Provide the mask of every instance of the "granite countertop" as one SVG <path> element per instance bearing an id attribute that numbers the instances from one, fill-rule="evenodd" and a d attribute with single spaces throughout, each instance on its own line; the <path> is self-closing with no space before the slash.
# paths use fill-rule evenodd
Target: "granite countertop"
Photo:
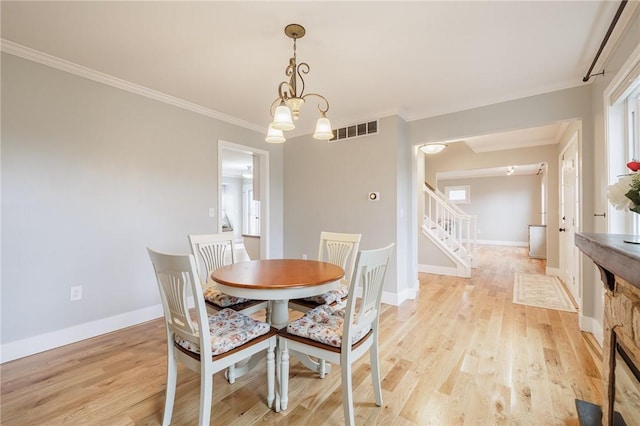
<path id="1" fill-rule="evenodd" d="M 589 257 L 599 266 L 605 269 L 611 273 L 640 288 L 640 244 L 625 243 L 624 240 L 635 237 L 631 235 L 615 234 L 579 233 L 575 233 L 575 244 L 583 253 Z"/>

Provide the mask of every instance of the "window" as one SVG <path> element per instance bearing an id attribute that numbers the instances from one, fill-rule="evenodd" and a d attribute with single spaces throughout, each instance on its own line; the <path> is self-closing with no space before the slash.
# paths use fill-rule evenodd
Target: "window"
<path id="1" fill-rule="evenodd" d="M 470 203 L 470 186 L 445 186 L 445 194 L 450 201 L 455 203 L 462 204 Z"/>
<path id="2" fill-rule="evenodd" d="M 635 58 L 636 63 L 624 78 L 616 77 L 619 81 L 618 85 L 609 96 L 608 100 L 610 104 L 608 113 L 607 158 L 609 170 L 608 184 L 611 185 L 617 182 L 622 175 L 630 173 L 625 164 L 640 155 L 640 57 Z M 608 232 L 618 234 L 640 234 L 640 215 L 614 209 L 609 202 L 607 215 L 608 223 Z"/>

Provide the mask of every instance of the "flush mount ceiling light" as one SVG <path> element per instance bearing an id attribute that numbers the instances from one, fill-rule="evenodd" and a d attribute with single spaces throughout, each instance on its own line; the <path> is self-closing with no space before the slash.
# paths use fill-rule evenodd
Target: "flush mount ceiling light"
<path id="1" fill-rule="evenodd" d="M 248 179 L 252 179 L 253 177 L 252 166 L 248 165 L 250 166 L 246 166 L 247 168 L 247 170 L 243 172 L 242 173 L 242 177 Z"/>
<path id="2" fill-rule="evenodd" d="M 423 145 L 420 148 L 424 153 L 430 155 L 439 153 L 444 150 L 447 146 L 446 144 L 442 143 L 431 143 Z"/>
<path id="3" fill-rule="evenodd" d="M 302 75 L 310 72 L 309 64 L 303 62 L 297 65 L 296 46 L 297 39 L 304 37 L 306 31 L 303 26 L 296 24 L 290 24 L 285 27 L 284 31 L 287 36 L 293 39 L 293 56 L 289 60 L 289 64 L 286 68 L 285 73 L 290 80 L 281 82 L 278 87 L 278 96 L 271 105 L 270 112 L 273 120 L 269 127 L 265 141 L 272 143 L 282 143 L 286 141 L 283 131 L 293 130 L 295 126 L 293 121 L 299 119 L 300 110 L 308 97 L 318 97 L 320 102 L 317 106 L 321 116 L 317 121 L 313 138 L 321 140 L 329 140 L 333 138 L 333 134 L 330 122 L 326 115 L 329 109 L 329 104 L 326 98 L 316 93 L 304 93 L 305 85 Z"/>

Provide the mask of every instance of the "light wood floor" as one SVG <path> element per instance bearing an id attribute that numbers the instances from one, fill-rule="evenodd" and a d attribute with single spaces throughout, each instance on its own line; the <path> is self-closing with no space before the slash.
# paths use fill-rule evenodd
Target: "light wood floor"
<path id="1" fill-rule="evenodd" d="M 574 399 L 578 398 L 601 404 L 601 356 L 592 336 L 579 332 L 576 314 L 512 304 L 514 272 L 543 273 L 544 261 L 528 259 L 523 248 L 481 247 L 480 267 L 469 280 L 420 273 L 420 297 L 396 307 L 384 305 L 381 317 L 381 368 L 384 405 L 376 408 L 370 382 L 368 356 L 354 366 L 354 390 L 356 423 L 360 425 L 486 425 L 499 424 L 536 425 L 577 424 Z M 74 425 L 158 425 L 162 418 L 165 377 L 165 333 L 161 319 L 5 364 L 1 367 L 1 425 L 69 424 Z M 215 376 L 212 418 L 216 424 L 338 425 L 343 423 L 339 373 L 336 368 L 324 379 L 319 379 L 292 358 L 288 411 L 276 413 L 265 407 L 266 375 L 261 367 L 229 386 L 220 373 Z M 192 425 L 197 423 L 199 376 L 181 367 L 172 424 Z"/>

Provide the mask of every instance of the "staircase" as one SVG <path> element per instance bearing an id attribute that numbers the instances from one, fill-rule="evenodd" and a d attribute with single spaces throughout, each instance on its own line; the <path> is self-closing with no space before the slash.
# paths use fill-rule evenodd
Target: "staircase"
<path id="1" fill-rule="evenodd" d="M 422 226 L 422 233 L 437 249 L 445 255 L 454 266 L 447 268 L 452 272 L 443 274 L 465 277 L 471 277 L 471 269 L 477 267 L 477 240 L 476 217 L 465 213 L 457 204 L 450 202 L 442 192 L 425 184 L 424 188 L 425 198 L 424 214 Z"/>

